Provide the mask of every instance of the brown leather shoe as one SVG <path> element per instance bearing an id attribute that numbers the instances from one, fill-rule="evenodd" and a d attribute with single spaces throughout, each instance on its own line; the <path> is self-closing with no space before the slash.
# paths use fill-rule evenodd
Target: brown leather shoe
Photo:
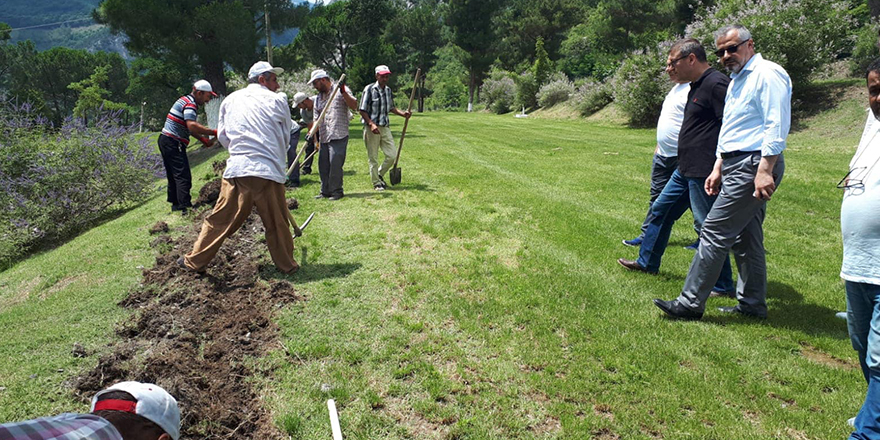
<path id="1" fill-rule="evenodd" d="M 652 272 L 640 265 L 637 261 L 620 258 L 617 261 L 620 265 L 629 270 L 642 272 L 647 273 L 655 276 L 658 272 Z"/>

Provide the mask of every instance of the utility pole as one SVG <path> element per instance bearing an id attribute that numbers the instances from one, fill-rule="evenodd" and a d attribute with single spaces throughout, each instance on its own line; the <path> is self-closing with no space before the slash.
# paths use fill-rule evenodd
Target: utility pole
<path id="1" fill-rule="evenodd" d="M 267 55 L 267 60 L 270 65 L 273 63 L 271 35 L 270 24 L 270 19 L 268 7 L 268 4 L 265 4 L 265 27 L 266 33 Z"/>

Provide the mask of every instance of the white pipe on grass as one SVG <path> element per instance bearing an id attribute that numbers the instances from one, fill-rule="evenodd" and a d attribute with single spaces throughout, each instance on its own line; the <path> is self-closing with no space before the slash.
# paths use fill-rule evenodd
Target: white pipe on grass
<path id="1" fill-rule="evenodd" d="M 330 419 L 333 438 L 335 440 L 343 440 L 337 412 L 334 400 L 330 398 L 327 403 Z"/>

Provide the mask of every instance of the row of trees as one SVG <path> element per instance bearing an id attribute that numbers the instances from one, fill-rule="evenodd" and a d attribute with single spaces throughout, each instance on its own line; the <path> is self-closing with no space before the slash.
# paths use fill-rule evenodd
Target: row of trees
<path id="1" fill-rule="evenodd" d="M 345 72 L 355 90 L 374 80 L 372 67 L 380 63 L 389 65 L 396 74 L 397 88 L 405 92 L 417 67 L 423 71 L 419 109 L 470 107 L 479 100 L 480 86 L 487 81 L 513 82 L 518 103 L 531 108 L 538 104 L 538 91 L 552 80 L 574 81 L 573 88 L 589 83 L 590 89 L 603 90 L 594 101 L 601 102 L 612 92 L 595 86 L 636 65 L 651 66 L 651 78 L 660 76 L 663 60 L 633 61 L 641 54 L 657 55 L 663 44 L 687 33 L 711 44 L 711 31 L 724 22 L 740 21 L 754 28 L 759 51 L 771 54 L 801 84 L 825 64 L 860 52 L 856 39 L 866 46 L 871 29 L 871 18 L 880 14 L 880 0 L 486 0 L 341 0 L 313 6 L 282 0 L 104 0 L 93 14 L 96 20 L 128 38 L 127 47 L 134 59 L 127 63 L 114 55 L 61 50 L 36 52 L 25 43 L 0 45 L 0 86 L 9 94 L 38 103 L 55 120 L 72 113 L 82 92 L 67 85 L 90 78 L 101 65 L 106 67 L 106 81 L 95 76 L 93 86 L 102 85 L 107 102 L 125 102 L 136 110 L 145 101 L 147 115 L 159 120 L 177 94 L 184 92 L 195 77 L 208 79 L 219 93 L 228 93 L 227 80 L 242 76 L 252 62 L 268 57 L 262 40 L 268 22 L 273 32 L 300 29 L 292 44 L 275 48 L 273 63 L 297 72 L 314 66 L 327 69 L 335 75 Z M 68 70 L 69 62 L 80 66 Z"/>

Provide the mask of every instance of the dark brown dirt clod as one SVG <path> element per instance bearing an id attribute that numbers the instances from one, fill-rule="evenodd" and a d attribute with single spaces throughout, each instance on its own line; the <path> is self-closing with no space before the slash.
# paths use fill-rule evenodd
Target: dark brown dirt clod
<path id="1" fill-rule="evenodd" d="M 289 198 L 291 199 L 287 199 L 287 205 L 289 210 L 294 210 L 298 209 L 299 205 L 298 200 L 295 198 Z"/>
<path id="2" fill-rule="evenodd" d="M 169 227 L 167 223 L 163 221 L 160 221 L 156 223 L 149 229 L 149 234 L 154 235 L 160 233 L 165 233 L 169 232 Z"/>
<path id="3" fill-rule="evenodd" d="M 285 280 L 260 280 L 259 261 L 254 253 L 255 243 L 264 230 L 258 216 L 252 215 L 234 235 L 228 239 L 204 275 L 182 270 L 176 263 L 177 257 L 189 251 L 207 212 L 201 212 L 174 243 L 175 248 L 157 257 L 154 267 L 144 270 L 142 287 L 133 289 L 119 305 L 137 311 L 116 330 L 121 340 L 99 358 L 97 366 L 72 380 L 74 388 L 84 398 L 89 398 L 98 391 L 118 381 L 133 380 L 157 383 L 176 397 L 181 409 L 181 438 L 186 440 L 228 438 L 251 439 L 286 439 L 276 428 L 252 386 L 251 377 L 258 373 L 250 359 L 258 358 L 277 346 L 278 329 L 271 319 L 277 305 L 299 300 L 291 283 Z"/>
<path id="4" fill-rule="evenodd" d="M 219 178 L 205 184 L 199 191 L 199 195 L 195 202 L 194 207 L 206 206 L 213 206 L 220 196 L 220 192 L 222 181 L 223 180 Z"/>

